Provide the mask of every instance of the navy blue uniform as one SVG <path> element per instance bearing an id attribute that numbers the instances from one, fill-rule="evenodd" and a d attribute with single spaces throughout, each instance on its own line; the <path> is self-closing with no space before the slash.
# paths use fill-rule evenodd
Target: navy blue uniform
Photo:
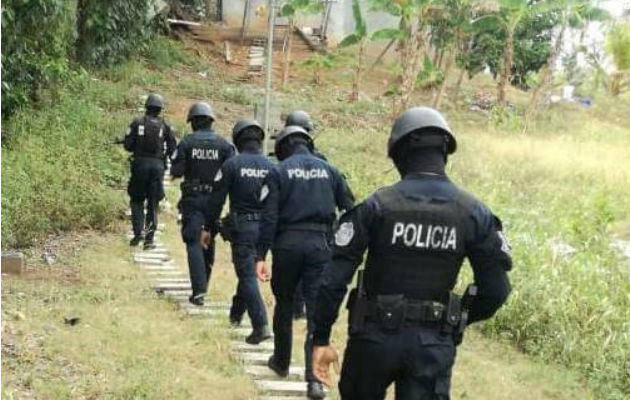
<path id="1" fill-rule="evenodd" d="M 211 226 L 206 226 L 204 210 L 206 209 L 212 190 L 212 186 L 215 176 L 225 161 L 233 156 L 235 152 L 234 147 L 224 139 L 212 131 L 197 131 L 184 137 L 180 143 L 172 158 L 171 174 L 175 177 L 185 176 L 181 185 L 182 195 L 179 204 L 179 208 L 182 214 L 182 237 L 186 245 L 193 296 L 202 295 L 206 293 L 214 259 L 214 243 L 204 250 L 200 243 L 201 230 L 205 228 L 216 235 L 216 230 Z"/>
<path id="2" fill-rule="evenodd" d="M 312 346 L 311 334 L 312 330 L 313 304 L 323 269 L 330 259 L 330 247 L 328 241 L 329 226 L 336 217 L 336 210 L 347 210 L 354 204 L 345 190 L 343 178 L 339 172 L 327 163 L 315 157 L 305 148 L 297 150 L 270 172 L 261 191 L 264 206 L 257 249 L 258 259 L 262 260 L 271 247 L 273 255 L 271 286 L 276 300 L 273 319 L 274 344 L 274 358 L 279 367 L 288 368 L 291 359 L 292 339 L 292 311 L 293 299 L 297 283 L 301 278 L 305 295 L 307 314 L 307 337 L 305 341 L 305 353 L 306 381 L 317 381 L 312 372 L 311 358 Z"/>
<path id="3" fill-rule="evenodd" d="M 316 302 L 314 344 L 323 346 L 328 344 L 332 325 L 338 316 L 338 310 L 353 276 L 367 249 L 364 285 L 369 304 L 374 304 L 378 298 L 401 294 L 406 301 L 440 305 L 454 286 L 464 258 L 468 258 L 473 269 L 478 293 L 471 306 L 469 323 L 491 317 L 507 298 L 510 288 L 507 272 L 512 264 L 508 246 L 502 233 L 500 220 L 483 204 L 451 183 L 445 175 L 410 174 L 395 185 L 380 190 L 342 217 L 335 238 L 332 261 L 326 268 Z M 359 331 L 351 332 L 345 353 L 339 389 L 343 399 L 384 399 L 386 390 L 392 382 L 396 382 L 396 399 L 449 399 L 451 371 L 455 358 L 455 346 L 452 336 L 443 333 L 442 311 L 421 320 L 404 322 L 395 329 L 385 326 L 383 320 L 368 312 L 365 324 Z"/>
<path id="4" fill-rule="evenodd" d="M 293 314 L 295 318 L 302 318 L 305 314 L 305 303 L 303 290 L 301 280 L 296 287 L 296 291 L 294 297 L 293 310 Z M 351 202 L 354 203 L 355 199 L 354 195 L 351 190 L 345 179 L 344 179 L 343 183 L 345 187 L 346 193 L 347 198 L 351 199 Z M 328 162 L 328 160 L 323 153 L 322 153 L 317 149 L 313 149 L 312 153 L 316 157 L 324 161 Z"/>
<path id="5" fill-rule="evenodd" d="M 263 300 L 260 294 L 255 271 L 256 253 L 256 244 L 258 236 L 262 207 L 260 200 L 260 193 L 263 182 L 269 172 L 275 166 L 259 151 L 246 151 L 226 161 L 215 178 L 214 189 L 208 205 L 208 222 L 217 220 L 220 214 L 227 195 L 230 197 L 230 207 L 229 226 L 222 229 L 228 229 L 232 248 L 232 258 L 238 279 L 238 284 L 236 294 L 233 299 L 230 317 L 231 321 L 240 321 L 246 309 L 255 329 L 267 325 L 267 317 Z"/>
<path id="6" fill-rule="evenodd" d="M 131 166 L 131 176 L 128 185 L 128 193 L 130 197 L 130 204 L 132 215 L 132 228 L 135 236 L 140 236 L 146 225 L 147 233 L 146 240 L 151 241 L 158 223 L 157 214 L 159 201 L 164 197 L 163 183 L 165 160 L 175 151 L 176 141 L 173 128 L 162 118 L 146 115 L 134 119 L 130 124 L 124 139 L 124 146 L 126 150 L 133 153 L 133 160 Z M 144 210 L 145 199 L 147 204 L 146 222 Z"/>

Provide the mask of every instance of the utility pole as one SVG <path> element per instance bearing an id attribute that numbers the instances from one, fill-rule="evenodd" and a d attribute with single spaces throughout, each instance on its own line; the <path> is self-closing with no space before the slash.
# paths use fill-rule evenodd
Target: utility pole
<path id="1" fill-rule="evenodd" d="M 268 21 L 267 44 L 266 75 L 265 105 L 264 114 L 265 139 L 263 145 L 263 150 L 264 154 L 268 154 L 269 141 L 271 133 L 270 130 L 270 117 L 271 97 L 272 85 L 271 87 L 272 73 L 273 40 L 275 21 L 275 0 L 269 0 L 269 17 Z"/>

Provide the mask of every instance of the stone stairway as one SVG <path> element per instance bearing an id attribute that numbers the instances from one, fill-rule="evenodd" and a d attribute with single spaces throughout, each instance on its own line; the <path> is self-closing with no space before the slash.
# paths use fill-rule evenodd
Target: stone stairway
<path id="1" fill-rule="evenodd" d="M 241 326 L 226 328 L 220 323 L 221 319 L 227 320 L 229 313 L 229 303 L 213 301 L 201 307 L 191 305 L 188 301 L 191 289 L 188 273 L 184 272 L 174 263 L 168 250 L 162 240 L 164 225 L 160 224 L 155 236 L 156 248 L 151 250 L 143 250 L 141 246 L 132 251 L 134 261 L 146 274 L 151 288 L 160 294 L 176 303 L 187 316 L 197 318 L 207 318 L 210 322 L 210 329 L 230 329 L 232 338 L 230 343 L 232 352 L 242 364 L 244 373 L 250 376 L 258 390 L 260 400 L 290 400 L 306 398 L 306 384 L 303 380 L 304 368 L 292 365 L 288 378 L 280 378 L 265 365 L 273 350 L 273 340 L 268 340 L 258 345 L 249 345 L 243 340 L 251 331 L 251 325 L 246 315 Z M 129 232 L 126 236 L 130 239 L 133 233 Z"/>

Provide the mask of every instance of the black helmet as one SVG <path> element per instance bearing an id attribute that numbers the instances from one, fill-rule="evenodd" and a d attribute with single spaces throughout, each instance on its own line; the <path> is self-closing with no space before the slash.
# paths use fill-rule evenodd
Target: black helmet
<path id="1" fill-rule="evenodd" d="M 145 104 L 145 108 L 153 107 L 154 108 L 163 108 L 163 101 L 162 97 L 158 94 L 154 93 L 150 93 L 147 97 Z"/>
<path id="2" fill-rule="evenodd" d="M 264 129 L 262 127 L 256 120 L 248 119 L 241 119 L 234 125 L 233 132 L 232 136 L 234 144 L 238 141 L 240 134 L 248 128 L 256 128 L 259 132 L 259 138 L 261 142 L 264 139 L 265 135 Z"/>
<path id="3" fill-rule="evenodd" d="M 214 121 L 216 119 L 212 109 L 208 103 L 204 102 L 198 102 L 193 104 L 189 110 L 187 118 L 187 122 L 189 122 L 195 117 L 202 116 L 207 117 Z"/>
<path id="4" fill-rule="evenodd" d="M 288 114 L 285 122 L 285 126 L 300 126 L 310 134 L 314 131 L 314 126 L 309 114 L 304 111 L 300 110 L 296 110 Z"/>
<path id="5" fill-rule="evenodd" d="M 292 136 L 297 135 L 305 139 L 310 150 L 313 151 L 313 140 L 306 130 L 300 126 L 286 126 L 276 135 L 274 149 L 276 156 L 279 156 L 282 142 L 286 139 Z"/>
<path id="6" fill-rule="evenodd" d="M 448 155 L 454 153 L 457 147 L 457 142 L 451 130 L 443 116 L 437 110 L 427 107 L 413 107 L 402 113 L 394 122 L 388 143 L 388 153 L 389 157 L 393 157 L 393 151 L 395 146 L 398 142 L 409 134 L 415 131 L 426 128 L 434 128 L 443 132 L 446 138 L 446 151 Z"/>

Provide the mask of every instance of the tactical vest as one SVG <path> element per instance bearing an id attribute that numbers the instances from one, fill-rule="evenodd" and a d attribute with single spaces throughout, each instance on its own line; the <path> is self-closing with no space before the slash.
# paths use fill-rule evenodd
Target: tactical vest
<path id="1" fill-rule="evenodd" d="M 220 168 L 224 160 L 224 156 L 218 140 L 214 139 L 200 139 L 191 135 L 186 139 L 189 145 L 186 157 L 186 163 L 185 178 L 187 182 L 197 184 L 212 184 L 216 174 Z"/>
<path id="2" fill-rule="evenodd" d="M 371 298 L 381 294 L 403 294 L 407 299 L 426 300 L 441 300 L 454 287 L 465 253 L 466 217 L 461 206 L 451 200 L 427 197 L 419 198 L 407 198 L 392 186 L 378 190 L 376 197 L 382 211 L 375 237 L 371 241 L 366 262 L 365 282 L 367 295 Z"/>
<path id="3" fill-rule="evenodd" d="M 137 127 L 137 136 L 136 147 L 134 152 L 134 156 L 139 157 L 149 157 L 161 159 L 164 158 L 164 121 L 160 118 L 148 116 L 144 116 L 140 121 Z"/>

